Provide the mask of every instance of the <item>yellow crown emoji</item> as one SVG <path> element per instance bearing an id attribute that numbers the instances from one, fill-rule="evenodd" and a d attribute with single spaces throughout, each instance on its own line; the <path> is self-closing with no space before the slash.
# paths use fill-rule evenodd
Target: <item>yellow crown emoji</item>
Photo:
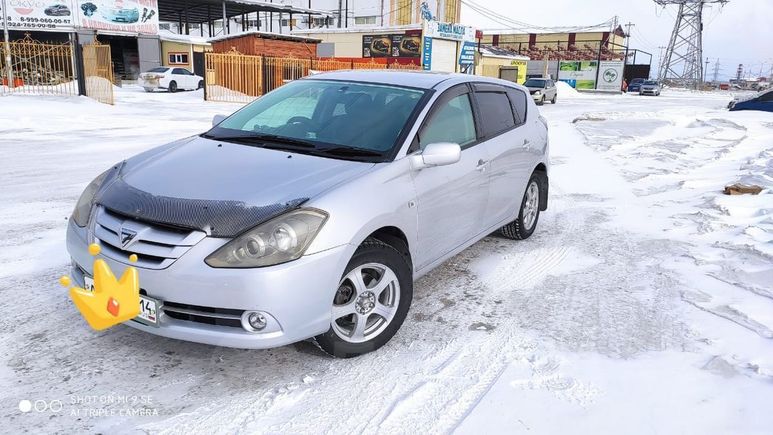
<path id="1" fill-rule="evenodd" d="M 96 330 L 102 330 L 131 319 L 138 315 L 140 306 L 139 289 L 139 279 L 137 269 L 131 266 L 127 267 L 118 281 L 105 261 L 101 259 L 96 259 L 93 264 L 94 280 L 94 291 L 77 287 L 70 287 L 71 281 L 69 277 L 63 275 L 59 281 L 62 286 L 69 287 L 69 294 L 75 305 L 91 327 Z M 90 244 L 88 250 L 93 257 L 100 253 L 100 246 L 96 244 Z M 132 262 L 137 262 L 137 256 L 133 253 L 128 259 Z"/>

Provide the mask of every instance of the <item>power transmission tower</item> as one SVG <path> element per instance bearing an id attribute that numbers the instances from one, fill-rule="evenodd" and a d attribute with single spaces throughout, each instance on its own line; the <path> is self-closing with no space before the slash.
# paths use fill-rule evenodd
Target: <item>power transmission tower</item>
<path id="1" fill-rule="evenodd" d="M 714 83 L 717 83 L 720 69 L 720 62 L 718 58 L 714 65 L 713 80 Z"/>
<path id="2" fill-rule="evenodd" d="M 665 55 L 661 60 L 659 79 L 673 85 L 697 89 L 704 82 L 703 49 L 702 45 L 703 23 L 703 10 L 705 5 L 717 3 L 723 6 L 730 0 L 653 0 L 660 6 L 678 5 L 678 13 L 675 24 Z"/>

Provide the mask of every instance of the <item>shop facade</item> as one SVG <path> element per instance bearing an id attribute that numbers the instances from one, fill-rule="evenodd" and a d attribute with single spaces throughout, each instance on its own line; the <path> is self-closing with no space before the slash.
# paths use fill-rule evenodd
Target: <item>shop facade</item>
<path id="1" fill-rule="evenodd" d="M 446 23 L 433 20 L 425 20 L 423 24 L 422 41 L 422 68 L 428 71 L 451 72 L 472 73 L 475 60 L 476 32 L 473 27 L 452 23 Z"/>

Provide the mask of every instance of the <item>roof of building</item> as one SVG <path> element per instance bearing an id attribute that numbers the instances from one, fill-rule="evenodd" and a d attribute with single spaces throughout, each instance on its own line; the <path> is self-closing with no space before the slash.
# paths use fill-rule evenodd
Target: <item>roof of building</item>
<path id="1" fill-rule="evenodd" d="M 167 30 L 162 29 L 158 31 L 160 40 L 165 41 L 186 43 L 194 45 L 210 45 L 206 37 L 191 35 L 178 34 Z"/>
<path id="2" fill-rule="evenodd" d="M 236 32 L 229 34 L 212 37 L 207 39 L 210 42 L 214 42 L 238 38 L 251 35 L 257 36 L 261 38 L 268 39 L 294 41 L 301 42 L 318 43 L 322 41 L 320 39 L 308 37 L 289 34 L 283 34 L 253 30 L 250 31 Z"/>
<path id="3" fill-rule="evenodd" d="M 499 58 L 514 59 L 529 60 L 529 57 L 518 54 L 515 50 L 508 49 L 508 48 L 482 44 L 479 48 L 479 51 L 483 56 Z"/>
<path id="4" fill-rule="evenodd" d="M 484 35 L 492 35 L 545 34 L 585 33 L 595 33 L 608 32 L 612 31 L 612 26 L 608 24 L 600 24 L 602 25 L 582 26 L 569 26 L 549 27 L 529 28 L 525 27 L 516 29 L 512 28 L 500 29 L 489 29 L 483 30 Z M 615 30 L 615 34 L 624 38 L 626 35 L 622 27 L 618 26 Z"/>
<path id="5" fill-rule="evenodd" d="M 320 16 L 335 16 L 332 12 L 316 9 L 304 8 L 282 3 L 273 3 L 266 0 L 161 0 L 159 4 L 159 21 L 176 22 L 180 21 L 192 23 L 202 23 L 222 19 L 223 15 L 229 17 L 241 16 L 246 13 L 263 12 Z"/>
<path id="6" fill-rule="evenodd" d="M 292 32 L 294 34 L 322 34 L 329 33 L 333 34 L 338 33 L 378 33 L 382 34 L 397 33 L 413 30 L 421 30 L 422 26 L 419 24 L 410 24 L 412 25 L 392 26 L 356 27 L 343 28 L 331 27 L 324 27 L 309 29 L 299 29 Z"/>

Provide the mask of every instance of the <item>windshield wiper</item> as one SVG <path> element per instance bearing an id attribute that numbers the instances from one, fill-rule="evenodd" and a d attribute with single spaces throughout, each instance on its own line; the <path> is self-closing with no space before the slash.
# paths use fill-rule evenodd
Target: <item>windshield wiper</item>
<path id="1" fill-rule="evenodd" d="M 340 147 L 328 147 L 326 148 L 321 148 L 317 149 L 322 153 L 333 155 L 341 156 L 362 157 L 382 157 L 383 153 L 377 151 L 364 149 L 360 148 Z"/>
<path id="2" fill-rule="evenodd" d="M 205 134 L 204 137 L 209 139 L 241 143 L 253 144 L 257 143 L 263 145 L 267 148 L 278 149 L 282 149 L 285 147 L 280 147 L 270 144 L 278 144 L 291 145 L 297 148 L 303 148 L 316 149 L 316 145 L 312 142 L 301 139 L 280 136 L 269 134 L 251 134 L 232 136 L 221 136 Z"/>

